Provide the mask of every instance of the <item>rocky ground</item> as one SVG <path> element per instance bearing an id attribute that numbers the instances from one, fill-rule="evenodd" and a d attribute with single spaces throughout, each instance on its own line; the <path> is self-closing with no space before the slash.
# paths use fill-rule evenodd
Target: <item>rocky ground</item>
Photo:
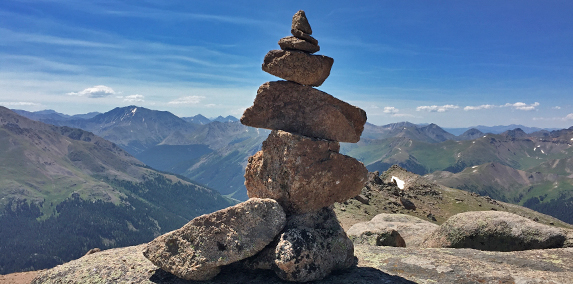
<path id="1" fill-rule="evenodd" d="M 407 171 L 397 166 L 393 166 L 381 175 L 369 173 L 369 179 L 359 196 L 342 203 L 335 203 L 335 212 L 343 227 L 346 231 L 354 224 L 371 220 L 375 216 L 381 213 L 394 213 L 411 215 L 434 223 L 439 225 L 455 214 L 471 211 L 503 211 L 513 213 L 543 224 L 564 228 L 573 229 L 573 225 L 561 221 L 552 217 L 521 206 L 494 200 L 487 196 L 481 196 L 477 194 L 461 190 L 449 188 L 432 183 L 423 177 Z M 391 182 L 393 176 L 398 178 L 404 182 L 404 189 L 399 189 L 397 185 Z"/>
<path id="2" fill-rule="evenodd" d="M 396 167 L 379 176 L 370 172 L 369 180 L 359 196 L 343 203 L 334 204 L 336 213 L 346 232 L 354 224 L 371 220 L 376 214 L 387 213 L 377 217 L 378 221 L 398 231 L 406 241 L 406 247 L 375 246 L 355 243 L 355 254 L 358 259 L 357 265 L 347 270 L 334 273 L 323 280 L 312 283 L 570 283 L 573 278 L 573 246 L 573 230 L 568 230 L 567 248 L 505 252 L 447 248 L 418 248 L 419 244 L 429 232 L 450 217 L 464 211 L 507 211 L 555 228 L 572 228 L 573 226 L 546 215 L 521 207 L 493 200 L 482 196 L 429 183 L 423 178 Z M 108 250 L 87 255 L 79 259 L 46 271 L 19 273 L 0 276 L 0 283 L 114 283 L 118 282 L 135 283 L 293 283 L 281 280 L 270 270 L 246 270 L 234 264 L 224 267 L 218 276 L 207 282 L 184 281 L 158 268 L 142 255 L 144 245 Z M 394 176 L 405 182 L 401 190 L 390 180 Z"/>
<path id="3" fill-rule="evenodd" d="M 573 276 L 573 248 L 522 251 L 514 252 L 488 252 L 470 249 L 453 249 L 447 248 L 435 249 L 404 248 L 357 245 L 354 251 L 359 260 L 358 265 L 348 270 L 333 274 L 322 280 L 312 283 L 569 283 Z M 114 249 L 91 254 L 39 274 L 38 278 L 33 283 L 186 283 L 293 283 L 281 280 L 271 271 L 265 270 L 247 271 L 231 266 L 225 267 L 219 275 L 207 282 L 198 282 L 182 280 L 157 268 L 142 255 L 144 245 Z"/>

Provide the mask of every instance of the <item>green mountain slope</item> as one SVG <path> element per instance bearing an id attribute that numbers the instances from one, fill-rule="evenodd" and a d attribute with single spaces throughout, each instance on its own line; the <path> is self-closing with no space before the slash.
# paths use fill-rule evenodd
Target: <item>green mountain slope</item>
<path id="1" fill-rule="evenodd" d="M 135 106 L 117 108 L 89 119 L 51 120 L 43 120 L 58 125 L 65 125 L 90 131 L 116 144 L 146 164 L 154 168 L 185 176 L 193 180 L 206 185 L 224 194 L 240 200 L 247 200 L 243 177 L 245 168 L 248 157 L 261 148 L 261 143 L 268 134 L 269 130 L 257 129 L 245 126 L 232 117 L 220 117 L 215 121 L 207 123 L 197 123 L 189 122 L 168 112 L 152 110 Z M 187 119 L 193 121 L 193 117 Z"/>
<path id="2" fill-rule="evenodd" d="M 432 181 L 446 186 L 465 190 L 489 196 L 502 201 L 518 204 L 555 217 L 569 223 L 573 223 L 573 178 L 552 173 L 543 173 L 539 171 L 526 171 L 516 170 L 510 167 L 495 163 L 489 163 L 478 166 L 474 166 L 456 174 L 449 172 L 435 172 L 424 177 Z"/>
<path id="3" fill-rule="evenodd" d="M 440 170 L 450 171 L 456 173 L 461 171 L 468 167 L 494 162 L 514 168 L 523 170 L 530 169 L 539 165 L 543 162 L 573 156 L 573 149 L 570 144 L 559 141 L 537 138 L 523 138 L 519 139 L 500 135 L 487 134 L 475 140 L 459 141 L 450 140 L 439 143 L 428 143 L 405 138 L 392 138 L 377 140 L 367 140 L 359 142 L 357 146 L 347 146 L 342 148 L 345 154 L 355 157 L 360 160 L 371 170 L 385 171 L 390 165 L 397 164 L 403 166 L 407 169 L 418 174 L 425 174 Z"/>
<path id="4" fill-rule="evenodd" d="M 17 271 L 47 268 L 78 257 L 91 248 L 98 247 L 102 249 L 145 242 L 162 233 L 178 228 L 194 217 L 226 207 L 232 203 L 217 192 L 173 175 L 158 172 L 148 167 L 114 144 L 83 130 L 66 127 L 58 127 L 26 119 L 5 108 L 0 108 L 0 274 Z"/>
<path id="5" fill-rule="evenodd" d="M 450 140 L 439 143 L 429 143 L 401 137 L 373 140 L 364 140 L 355 145 L 344 144 L 342 148 L 343 152 L 364 162 L 369 171 L 384 171 L 395 164 L 419 175 L 426 175 L 437 183 L 489 196 L 496 199 L 526 206 L 569 222 L 573 222 L 573 128 L 541 133 L 537 136 L 530 136 L 519 129 L 508 131 L 498 135 L 487 134 L 473 140 L 457 141 Z"/>

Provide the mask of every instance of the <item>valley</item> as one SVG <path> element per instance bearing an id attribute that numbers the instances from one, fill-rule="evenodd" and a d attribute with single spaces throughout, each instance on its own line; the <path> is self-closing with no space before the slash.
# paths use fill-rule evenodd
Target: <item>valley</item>
<path id="1" fill-rule="evenodd" d="M 2 273 L 50 267 L 80 256 L 93 247 L 110 248 L 145 242 L 162 233 L 178 227 L 194 217 L 247 199 L 243 176 L 248 157 L 259 151 L 269 131 L 244 126 L 234 117 L 211 119 L 200 116 L 180 118 L 170 113 L 130 106 L 103 113 L 69 116 L 48 111 L 41 113 L 23 113 L 36 121 L 18 115 L 5 108 L 1 108 L 0 149 L 0 208 L 0 238 L 5 240 L 0 248 Z M 455 213 L 470 210 L 499 210 L 515 212 L 521 215 L 535 214 L 511 204 L 521 205 L 557 218 L 561 221 L 538 218 L 546 223 L 573 222 L 573 128 L 526 133 L 519 128 L 498 133 L 484 133 L 473 127 L 456 136 L 434 124 L 418 125 L 405 122 L 379 126 L 366 124 L 362 140 L 355 144 L 341 143 L 341 153 L 354 157 L 364 163 L 370 172 L 378 171 L 382 173 L 395 165 L 434 184 L 444 185 L 449 190 L 439 187 L 441 196 L 449 202 L 425 201 L 423 195 L 412 200 L 419 208 L 413 211 L 400 208 L 397 197 L 369 194 L 369 204 L 355 199 L 335 206 L 341 222 L 348 224 L 366 220 L 379 212 L 405 213 L 440 222 Z M 18 262 L 8 264 L 8 260 L 17 258 Z"/>
<path id="2" fill-rule="evenodd" d="M 507 202 L 524 205 L 571 222 L 573 195 L 573 129 L 551 130 L 514 125 L 489 127 L 483 126 L 453 129 L 454 135 L 435 124 L 418 125 L 406 122 L 378 126 L 366 122 L 362 138 L 357 144 L 341 143 L 341 152 L 362 161 L 369 170 L 382 172 L 396 164 L 416 174 L 424 175 L 436 182 L 447 186 L 466 190 Z M 82 118 L 49 112 L 24 114 L 44 122 L 84 129 L 115 143 L 141 161 L 156 169 L 181 175 L 218 191 L 224 195 L 241 201 L 247 199 L 243 176 L 248 157 L 257 152 L 270 131 L 243 126 L 235 117 L 219 117 L 212 120 L 200 115 L 192 117 L 180 118 L 168 112 L 157 111 L 135 106 L 114 109 L 106 113 L 87 115 Z"/>

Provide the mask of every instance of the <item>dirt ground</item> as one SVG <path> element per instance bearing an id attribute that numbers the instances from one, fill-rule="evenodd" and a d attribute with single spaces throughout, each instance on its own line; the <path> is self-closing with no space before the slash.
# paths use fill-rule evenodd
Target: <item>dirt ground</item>
<path id="1" fill-rule="evenodd" d="M 0 284 L 29 284 L 40 271 L 32 271 L 28 272 L 25 272 L 15 273 L 4 275 L 0 275 Z"/>

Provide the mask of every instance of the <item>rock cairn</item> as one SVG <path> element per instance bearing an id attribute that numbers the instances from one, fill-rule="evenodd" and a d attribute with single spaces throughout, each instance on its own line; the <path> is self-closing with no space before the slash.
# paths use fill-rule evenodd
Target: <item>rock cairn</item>
<path id="1" fill-rule="evenodd" d="M 367 179 L 367 169 L 359 161 L 339 153 L 339 142 L 358 142 L 364 128 L 366 113 L 361 109 L 339 100 L 328 94 L 313 88 L 321 85 L 329 75 L 333 62 L 331 57 L 311 54 L 320 49 L 303 10 L 294 14 L 291 32 L 293 36 L 285 37 L 279 41 L 280 50 L 272 50 L 265 57 L 262 69 L 287 81 L 268 82 L 260 86 L 253 106 L 246 110 L 241 119 L 242 124 L 250 126 L 271 129 L 269 137 L 263 142 L 262 149 L 249 159 L 245 175 L 245 183 L 250 200 L 210 214 L 197 217 L 181 228 L 158 237 L 147 245 L 143 253 L 151 262 L 168 272 L 186 280 L 209 280 L 216 276 L 223 266 L 233 264 L 248 269 L 271 269 L 283 280 L 302 282 L 322 279 L 333 271 L 351 268 L 356 262 L 353 244 L 340 225 L 332 208 L 334 202 L 342 202 L 358 195 Z"/>
<path id="2" fill-rule="evenodd" d="M 286 80 L 265 83 L 259 88 L 253 105 L 244 112 L 240 122 L 248 126 L 271 129 L 269 137 L 263 142 L 262 149 L 249 159 L 245 175 L 245 183 L 249 198 L 268 198 L 276 200 L 286 212 L 287 219 L 285 227 L 272 244 L 256 256 L 245 261 L 246 267 L 272 269 L 283 280 L 303 282 L 321 279 L 334 271 L 351 267 L 355 262 L 353 244 L 341 227 L 331 207 L 336 202 L 342 202 L 359 194 L 367 178 L 368 171 L 361 162 L 339 153 L 339 142 L 358 142 L 366 121 L 366 112 L 313 87 L 321 85 L 329 75 L 334 61 L 331 57 L 311 54 L 319 50 L 318 41 L 311 36 L 312 31 L 305 14 L 301 9 L 293 16 L 291 36 L 279 39 L 280 50 L 271 50 L 266 54 L 262 67 L 264 71 Z"/>

